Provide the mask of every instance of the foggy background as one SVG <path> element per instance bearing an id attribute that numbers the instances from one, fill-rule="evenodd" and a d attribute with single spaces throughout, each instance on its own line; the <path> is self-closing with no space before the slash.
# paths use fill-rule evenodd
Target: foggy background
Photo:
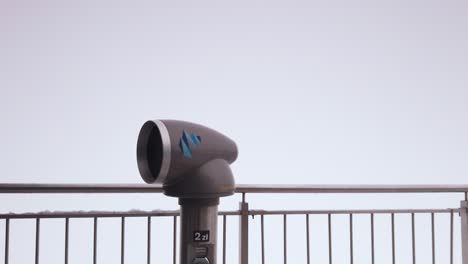
<path id="1" fill-rule="evenodd" d="M 468 172 L 468 3 L 463 1 L 157 1 L 0 1 L 0 183 L 142 183 L 136 165 L 136 139 L 141 126 L 147 119 L 178 119 L 200 123 L 220 131 L 237 141 L 240 158 L 231 166 L 238 183 L 277 184 L 466 184 Z M 399 208 L 456 208 L 463 197 L 458 195 L 266 195 L 247 196 L 251 208 L 274 209 Z M 177 209 L 177 200 L 156 194 L 102 195 L 0 195 L 2 213 L 48 210 L 82 210 Z M 33 221 L 20 220 L 11 222 L 11 263 L 33 263 L 34 243 L 34 225 Z M 63 220 L 43 220 L 41 234 L 41 263 L 63 263 Z M 92 220 L 71 220 L 71 263 L 91 263 Z M 99 226 L 98 259 L 100 263 L 118 263 L 120 219 L 104 219 Z M 145 219 L 127 219 L 127 263 L 144 263 Z M 153 219 L 155 254 L 160 254 L 162 259 L 153 263 L 171 263 L 171 219 Z M 266 218 L 267 263 L 281 263 L 282 218 Z M 288 246 L 289 261 L 304 263 L 303 217 L 290 217 L 289 222 L 290 241 L 301 240 Z M 320 263 L 327 263 L 325 232 L 326 219 L 317 217 L 312 228 L 314 259 Z M 356 220 L 357 247 L 362 247 L 355 259 L 355 263 L 369 263 L 368 244 L 368 218 Z M 418 222 L 418 262 L 430 263 L 428 217 L 421 216 Z M 397 227 L 398 261 L 409 264 L 408 217 L 403 215 Z M 334 263 L 347 263 L 347 219 L 337 219 L 337 248 Z M 389 263 L 388 217 L 382 216 L 379 236 L 386 237 L 378 247 L 378 263 Z M 228 263 L 237 263 L 237 218 L 230 218 Z M 259 263 L 258 218 L 252 222 L 251 263 Z M 437 233 L 440 263 L 447 263 L 448 232 Z M 220 210 L 236 210 L 240 197 L 236 195 L 222 200 Z M 3 259 L 4 221 L 0 221 L 0 263 Z M 447 216 L 440 216 L 436 224 L 447 227 Z"/>

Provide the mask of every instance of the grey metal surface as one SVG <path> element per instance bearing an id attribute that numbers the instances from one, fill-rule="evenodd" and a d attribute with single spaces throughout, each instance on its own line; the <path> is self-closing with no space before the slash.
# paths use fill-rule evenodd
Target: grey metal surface
<path id="1" fill-rule="evenodd" d="M 306 214 L 306 248 L 307 264 L 310 264 L 310 229 L 309 214 Z M 262 226 L 263 228 L 263 214 L 262 216 Z M 263 229 L 262 228 L 262 233 L 263 233 Z M 264 250 L 263 248 L 262 253 Z M 263 264 L 265 263 L 263 262 L 262 262 Z"/>
<path id="2" fill-rule="evenodd" d="M 147 219 L 147 264 L 150 264 L 151 262 L 151 225 L 152 221 L 151 220 L 151 216 L 148 216 Z"/>
<path id="3" fill-rule="evenodd" d="M 457 209 L 371 209 L 349 210 L 249 210 L 248 213 L 250 215 L 282 215 L 286 213 L 289 215 L 294 215 L 317 214 L 351 214 L 349 213 L 356 214 L 390 214 L 394 213 L 397 214 L 420 213 L 448 213 L 452 211 L 457 211 L 460 209 L 456 208 Z"/>
<path id="4" fill-rule="evenodd" d="M 434 213 L 431 213 L 431 237 L 432 255 L 432 263 L 435 264 L 436 260 L 435 262 L 435 224 Z"/>
<path id="5" fill-rule="evenodd" d="M 227 216 L 225 215 L 223 215 L 223 264 L 226 264 L 226 246 L 227 236 L 226 232 L 227 224 Z"/>
<path id="6" fill-rule="evenodd" d="M 412 263 L 415 264 L 416 264 L 416 246 L 415 229 L 415 216 L 414 212 L 412 213 L 411 214 L 411 223 L 412 241 Z"/>
<path id="7" fill-rule="evenodd" d="M 264 225 L 264 215 L 261 215 L 261 248 L 262 264 L 265 264 L 265 242 Z"/>
<path id="8" fill-rule="evenodd" d="M 65 252 L 64 256 L 65 260 L 64 259 L 65 264 L 68 264 L 69 260 L 69 218 L 65 218 Z"/>
<path id="9" fill-rule="evenodd" d="M 137 147 L 137 161 L 140 174 L 146 183 L 158 183 L 163 184 L 164 193 L 169 196 L 184 198 L 216 198 L 233 194 L 235 187 L 234 178 L 229 165 L 237 159 L 238 151 L 235 142 L 217 131 L 201 125 L 189 122 L 177 120 L 155 120 L 145 122 L 139 133 Z"/>
<path id="10" fill-rule="evenodd" d="M 177 249 L 177 216 L 173 216 L 173 264 L 176 264 L 177 257 L 176 253 Z"/>
<path id="11" fill-rule="evenodd" d="M 36 221 L 36 228 L 35 245 L 35 264 L 39 264 L 40 245 L 40 218 L 37 218 Z"/>
<path id="12" fill-rule="evenodd" d="M 453 248 L 454 240 L 454 236 L 453 221 L 454 223 L 453 210 L 450 214 L 450 264 L 453 264 L 454 259 Z"/>
<path id="13" fill-rule="evenodd" d="M 353 229 L 353 213 L 349 214 L 349 228 L 350 234 L 349 232 L 350 242 L 349 240 L 350 248 L 350 264 L 353 264 L 354 262 L 354 246 Z"/>
<path id="14" fill-rule="evenodd" d="M 96 264 L 97 262 L 97 231 L 98 225 L 97 227 L 98 222 L 97 221 L 97 217 L 94 217 L 93 224 L 93 264 Z"/>
<path id="15" fill-rule="evenodd" d="M 126 219 L 125 217 L 121 217 L 121 245 L 120 249 L 121 257 L 121 264 L 124 264 L 125 260 L 125 227 Z"/>
<path id="16" fill-rule="evenodd" d="M 371 258 L 372 264 L 375 264 L 375 232 L 374 217 L 374 213 L 372 213 L 370 214 L 371 218 L 371 237 Z"/>
<path id="17" fill-rule="evenodd" d="M 461 201 L 460 207 L 461 207 L 460 213 L 461 221 L 461 226 L 462 238 L 461 236 L 462 242 L 462 256 L 463 264 L 467 264 L 468 262 L 468 202 L 466 201 Z"/>
<path id="18" fill-rule="evenodd" d="M 285 213 L 283 216 L 283 250 L 284 264 L 287 264 L 287 216 Z"/>
<path id="19" fill-rule="evenodd" d="M 393 213 L 391 213 L 391 235 L 392 253 L 392 264 L 394 264 L 396 263 L 395 252 L 396 254 L 395 243 L 395 214 Z"/>
<path id="20" fill-rule="evenodd" d="M 239 221 L 239 263 L 242 264 L 248 264 L 249 260 L 248 258 L 249 254 L 249 218 L 248 220 L 249 214 L 249 206 L 247 202 L 245 202 L 245 195 L 243 195 L 243 197 L 242 201 L 239 205 L 239 209 L 240 214 Z"/>
<path id="21" fill-rule="evenodd" d="M 175 216 L 179 215 L 179 211 L 168 211 L 156 210 L 154 211 L 78 211 L 64 212 L 60 211 L 50 212 L 51 211 L 32 213 L 12 213 L 0 214 L 0 219 L 20 219 L 43 218 L 91 218 L 96 217 L 100 218 L 117 217 L 127 216 L 130 217 L 162 216 Z M 234 210 L 233 212 L 222 212 L 228 214 L 237 214 Z"/>
<path id="22" fill-rule="evenodd" d="M 218 211 L 218 205 L 207 205 L 181 204 L 181 214 L 180 259 L 180 264 L 192 264 L 192 261 L 197 257 L 195 249 L 200 247 L 207 248 L 208 255 L 202 257 L 207 257 L 210 263 L 217 264 L 217 233 Z M 202 231 L 209 231 L 209 241 L 195 241 L 194 236 L 195 232 L 199 232 Z"/>
<path id="23" fill-rule="evenodd" d="M 48 193 L 52 194 L 57 193 L 57 194 L 68 193 L 162 193 L 163 189 L 160 185 L 134 184 L 11 184 L 0 184 L 0 193 L 9 193 L 13 194 L 30 193 Z"/>
<path id="24" fill-rule="evenodd" d="M 416 247 L 415 232 L 416 223 L 415 218 L 415 214 L 427 215 L 431 216 L 432 252 L 432 263 L 435 263 L 435 212 L 446 214 L 450 214 L 450 263 L 453 263 L 453 236 L 453 226 L 454 216 L 458 209 L 429 209 L 425 210 L 420 210 L 416 213 L 409 210 L 387 210 L 385 214 L 391 217 L 392 223 L 391 227 L 392 263 L 399 263 L 395 256 L 395 249 L 400 247 L 396 246 L 395 234 L 396 224 L 394 220 L 394 215 L 398 213 L 410 214 L 411 218 L 411 251 L 413 259 L 412 263 L 415 263 L 415 251 Z M 313 213 L 319 213 L 328 216 L 328 231 L 329 263 L 333 263 L 333 234 L 332 215 L 343 214 L 343 211 L 305 211 L 306 224 L 305 224 L 307 241 L 309 241 L 309 215 Z M 297 211 L 282 210 L 283 222 L 283 242 L 284 258 L 283 262 L 287 262 L 287 248 L 288 244 L 287 235 L 287 217 L 291 211 L 297 213 Z M 42 218 L 37 215 L 27 215 L 35 219 L 36 226 L 36 230 L 35 238 L 36 242 L 35 255 L 35 263 L 39 263 L 40 243 L 40 221 Z M 98 252 L 96 251 L 99 217 L 93 216 L 94 223 L 93 228 L 93 263 L 95 263 Z M 264 216 L 269 215 L 267 211 L 263 211 L 259 214 L 261 221 L 261 234 L 262 238 L 261 243 L 262 263 L 265 263 Z M 141 217 L 141 215 L 137 216 L 121 216 L 121 264 L 124 260 L 125 240 L 125 217 Z M 226 223 L 227 216 L 233 212 L 226 213 L 220 212 L 216 215 L 223 216 L 223 259 L 226 258 Z M 350 263 L 353 262 L 353 214 L 349 213 L 350 251 Z M 177 215 L 173 215 L 173 237 L 174 241 L 173 250 L 173 260 L 176 264 L 176 245 L 177 235 L 176 231 L 177 223 Z M 374 212 L 369 214 L 371 217 L 371 246 L 370 251 L 372 255 L 373 264 L 375 263 L 374 256 Z M 68 251 L 69 217 L 65 217 L 65 250 Z M 8 217 L 6 221 L 5 246 L 5 254 L 8 255 L 8 242 L 9 244 L 8 232 L 9 222 L 11 221 Z M 148 219 L 148 256 L 150 247 L 150 236 L 151 216 L 146 216 Z M 462 239 L 464 236 L 464 223 L 462 219 Z M 307 246 L 307 256 L 309 259 L 309 246 Z M 255 215 L 255 211 L 250 211 L 250 214 Z M 68 253 L 65 254 L 66 263 Z M 240 210 L 236 214 L 241 215 Z M 240 245 L 244 247 L 249 244 Z M 248 217 L 247 212 L 244 216 Z M 463 219 L 463 210 L 461 212 Z M 275 211 L 275 214 L 280 211 Z"/>
<path id="25" fill-rule="evenodd" d="M 462 264 L 468 264 L 468 201 L 462 201 L 460 208 L 437 209 L 369 209 L 351 210 L 347 209 L 341 210 L 250 210 L 244 192 L 242 196 L 243 201 L 238 211 L 216 212 L 214 218 L 223 217 L 223 264 L 226 262 L 226 243 L 231 243 L 230 239 L 226 239 L 227 217 L 231 215 L 240 217 L 239 241 L 240 245 L 239 251 L 241 264 L 248 264 L 249 232 L 249 216 L 261 216 L 261 251 L 262 263 L 266 263 L 265 256 L 268 249 L 268 243 L 265 239 L 264 221 L 268 215 L 283 215 L 284 239 L 283 243 L 284 257 L 284 264 L 288 259 L 287 248 L 291 243 L 287 238 L 287 219 L 289 215 L 304 215 L 306 220 L 305 226 L 307 243 L 305 252 L 308 261 L 313 260 L 314 251 L 310 252 L 310 237 L 315 234 L 309 234 L 309 215 L 328 215 L 328 263 L 333 263 L 333 256 L 337 254 L 333 245 L 333 238 L 334 232 L 339 232 L 332 223 L 333 215 L 349 215 L 349 231 L 350 263 L 353 263 L 354 251 L 357 250 L 353 246 L 353 216 L 358 214 L 369 215 L 371 219 L 370 223 L 371 233 L 371 245 L 369 251 L 373 263 L 379 263 L 379 256 L 375 256 L 375 249 L 374 232 L 380 232 L 374 229 L 374 215 L 379 214 L 391 217 L 391 237 L 386 238 L 391 239 L 392 263 L 398 263 L 400 259 L 395 259 L 399 254 L 400 247 L 398 239 L 395 239 L 395 234 L 398 230 L 399 226 L 395 219 L 395 214 L 407 214 L 411 216 L 411 245 L 408 251 L 412 256 L 412 263 L 416 263 L 416 250 L 420 242 L 416 233 L 416 215 L 425 215 L 431 217 L 430 227 L 427 231 L 431 233 L 431 252 L 426 252 L 434 264 L 439 257 L 436 248 L 439 229 L 440 223 L 435 224 L 437 214 L 450 214 L 450 224 L 447 228 L 450 237 L 449 254 L 446 261 L 453 264 L 461 255 L 454 256 L 454 247 L 461 247 Z M 65 220 L 65 264 L 68 260 L 68 238 L 70 226 L 69 218 L 94 218 L 93 257 L 95 264 L 97 253 L 96 249 L 99 218 L 110 217 L 117 217 L 122 218 L 121 264 L 124 262 L 125 238 L 124 233 L 125 227 L 124 218 L 129 217 L 146 217 L 148 221 L 148 231 L 147 244 L 148 250 L 147 262 L 150 263 L 151 255 L 151 217 L 173 217 L 173 263 L 176 264 L 177 240 L 177 217 L 181 215 L 179 211 L 131 211 L 115 212 L 97 211 L 85 212 L 81 211 L 75 212 L 44 212 L 17 214 L 10 213 L 0 214 L 0 219 L 5 219 L 5 264 L 9 263 L 10 222 L 16 219 L 36 219 L 35 250 L 35 264 L 40 262 L 40 219 L 55 218 L 61 218 Z M 140 185 L 136 188 L 126 185 L 115 189 L 109 188 L 97 189 L 101 192 L 112 192 L 116 190 L 125 192 L 137 190 L 141 187 L 151 190 L 154 186 Z M 67 186 L 60 190 L 75 192 L 95 192 L 94 188 L 88 189 L 83 186 Z M 431 188 L 417 186 L 418 192 L 438 192 L 443 191 L 438 187 L 432 186 Z M 461 231 L 454 232 L 454 216 L 460 214 Z M 388 192 L 407 192 L 409 188 L 399 191 L 385 190 L 379 188 L 366 190 L 372 193 L 379 191 Z M 49 186 L 44 189 L 34 191 L 40 193 L 55 193 L 54 189 Z M 462 235 L 461 244 L 454 245 L 454 233 Z M 459 186 L 444 190 L 450 192 L 464 189 Z M 326 190 L 340 191 L 329 186 Z M 256 191 L 263 192 L 267 190 L 259 187 Z M 316 193 L 318 189 L 307 189 Z M 364 190 L 356 187 L 355 192 Z M 324 192 L 322 188 L 318 193 Z M 21 186 L 28 188 L 32 186 Z M 39 188 L 35 184 L 34 188 Z M 7 193 L 12 193 L 10 189 Z"/>
<path id="26" fill-rule="evenodd" d="M 4 263 L 7 264 L 9 263 L 9 242 L 10 224 L 10 219 L 8 218 L 6 218 L 5 227 L 5 250 L 4 255 L 5 259 Z"/>
<path id="27" fill-rule="evenodd" d="M 154 211 L 97 211 L 53 212 L 23 213 L 14 214 L 16 213 L 0 214 L 0 219 L 24 219 L 47 218 L 92 218 L 96 217 L 101 218 L 130 217 L 153 217 L 176 216 L 180 215 L 179 211 L 170 210 L 166 211 L 162 210 L 156 210 Z M 245 209 L 246 216 L 251 215 L 281 215 L 285 214 L 292 215 L 304 215 L 309 214 L 313 215 L 318 214 L 388 214 L 394 213 L 397 214 L 420 213 L 443 213 L 458 212 L 461 210 L 457 208 L 449 209 L 390 209 L 346 210 L 249 210 Z M 237 211 L 219 211 L 217 215 L 236 216 L 242 215 L 242 210 Z"/>
<path id="28" fill-rule="evenodd" d="M 167 177 L 171 163 L 171 141 L 168 129 L 161 120 L 154 120 L 145 122 L 140 131 L 137 142 L 137 151 L 136 149 L 138 169 L 143 179 L 146 183 L 163 183 Z"/>
<path id="29" fill-rule="evenodd" d="M 163 152 L 161 167 L 159 174 L 157 178 L 157 181 L 161 183 L 165 181 L 170 167 L 171 159 L 171 143 L 169 133 L 166 126 L 164 124 L 161 120 L 153 120 L 160 132 L 162 140 L 163 148 L 162 152 Z"/>
<path id="30" fill-rule="evenodd" d="M 468 193 L 468 185 L 279 185 L 237 184 L 235 191 L 237 193 Z M 5 183 L 0 185 L 0 193 L 162 193 L 163 189 L 161 185 L 135 184 L 21 184 Z"/>
<path id="31" fill-rule="evenodd" d="M 333 257 L 332 259 L 333 254 L 332 237 L 332 220 L 330 212 L 328 215 L 328 246 L 329 260 L 329 264 L 332 264 L 333 262 Z"/>
<path id="32" fill-rule="evenodd" d="M 468 185 L 276 185 L 240 184 L 236 186 L 236 193 L 429 193 L 440 192 L 447 193 L 454 192 L 463 193 L 468 192 Z"/>

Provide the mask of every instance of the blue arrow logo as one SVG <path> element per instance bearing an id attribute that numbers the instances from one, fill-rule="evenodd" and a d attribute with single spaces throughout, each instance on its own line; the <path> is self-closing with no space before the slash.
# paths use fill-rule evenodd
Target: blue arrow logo
<path id="1" fill-rule="evenodd" d="M 189 134 L 187 131 L 183 130 L 182 135 L 179 141 L 179 146 L 182 153 L 186 158 L 190 158 L 191 159 L 193 155 L 192 148 L 197 148 L 201 143 L 201 137 L 195 133 Z"/>

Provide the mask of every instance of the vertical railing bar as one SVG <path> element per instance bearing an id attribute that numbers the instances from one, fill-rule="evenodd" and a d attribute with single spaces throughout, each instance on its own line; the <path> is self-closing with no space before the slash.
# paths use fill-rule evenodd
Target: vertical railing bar
<path id="1" fill-rule="evenodd" d="M 306 214 L 306 228 L 307 250 L 307 264 L 310 264 L 310 235 L 309 218 L 309 214 Z"/>
<path id="2" fill-rule="evenodd" d="M 391 227 L 392 245 L 392 263 L 395 264 L 396 259 L 395 256 L 395 226 L 394 213 L 391 213 Z"/>
<path id="3" fill-rule="evenodd" d="M 432 243 L 432 263 L 435 264 L 435 233 L 434 212 L 432 212 L 431 215 L 431 227 Z"/>
<path id="4" fill-rule="evenodd" d="M 9 262 L 9 242 L 10 224 L 10 220 L 11 219 L 7 218 L 5 220 L 5 257 L 5 264 L 8 264 Z"/>
<path id="5" fill-rule="evenodd" d="M 93 237 L 93 264 L 96 264 L 97 262 L 97 217 L 94 217 Z"/>
<path id="6" fill-rule="evenodd" d="M 121 251 L 121 264 L 124 264 L 125 260 L 125 217 L 121 217 Z"/>
<path id="7" fill-rule="evenodd" d="M 148 216 L 147 221 L 147 264 L 150 264 L 151 260 L 151 216 Z"/>
<path id="8" fill-rule="evenodd" d="M 453 264 L 453 254 L 454 248 L 453 250 L 454 238 L 454 229 L 453 231 L 454 217 L 453 218 L 454 213 L 453 210 L 451 210 L 450 215 L 450 264 Z"/>
<path id="9" fill-rule="evenodd" d="M 223 215 L 223 264 L 226 264 L 226 244 L 227 238 L 226 230 L 227 224 L 227 216 L 225 215 Z"/>
<path id="10" fill-rule="evenodd" d="M 283 216 L 283 246 L 284 260 L 284 264 L 287 264 L 287 216 L 285 213 Z"/>
<path id="11" fill-rule="evenodd" d="M 261 218 L 261 244 L 262 260 L 262 264 L 265 264 L 265 254 L 264 237 L 264 216 L 262 213 Z"/>
<path id="12" fill-rule="evenodd" d="M 67 216 L 65 219 L 65 257 L 64 255 L 65 260 L 65 264 L 68 264 L 69 260 L 69 219 Z"/>
<path id="13" fill-rule="evenodd" d="M 176 264 L 176 253 L 177 235 L 177 216 L 174 216 L 173 219 L 173 264 Z"/>
<path id="14" fill-rule="evenodd" d="M 350 219 L 349 220 L 350 227 L 349 225 L 350 231 L 350 263 L 353 264 L 354 262 L 353 242 L 353 215 L 351 212 L 349 215 Z"/>
<path id="15" fill-rule="evenodd" d="M 375 252 L 374 229 L 374 213 L 372 213 L 370 214 L 371 218 L 371 258 L 372 264 L 375 264 Z"/>
<path id="16" fill-rule="evenodd" d="M 460 239 L 461 245 L 461 263 L 466 264 L 468 263 L 468 201 L 465 200 L 460 202 L 460 207 L 457 211 L 460 218 L 461 229 L 460 230 L 461 236 L 460 234 L 461 241 Z"/>
<path id="17" fill-rule="evenodd" d="M 415 264 L 416 262 L 416 257 L 415 236 L 415 214 L 413 213 L 411 213 L 411 217 L 412 231 L 412 263 Z"/>
<path id="18" fill-rule="evenodd" d="M 332 264 L 332 230 L 331 219 L 331 215 L 332 214 L 328 213 L 328 244 L 329 260 L 329 264 Z"/>
<path id="19" fill-rule="evenodd" d="M 36 231 L 35 248 L 35 264 L 39 264 L 39 259 L 40 241 L 40 218 L 36 218 Z"/>

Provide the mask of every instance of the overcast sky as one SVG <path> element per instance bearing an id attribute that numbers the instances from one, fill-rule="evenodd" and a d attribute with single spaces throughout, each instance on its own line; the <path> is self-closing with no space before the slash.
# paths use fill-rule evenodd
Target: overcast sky
<path id="1" fill-rule="evenodd" d="M 142 183 L 137 170 L 135 152 L 137 135 L 142 124 L 149 119 L 179 119 L 200 123 L 223 132 L 237 142 L 240 156 L 232 167 L 237 183 L 354 184 L 467 184 L 468 169 L 468 3 L 464 1 L 244 1 L 0 1 L 0 183 Z M 89 203 L 85 209 L 154 208 L 177 208 L 176 200 L 151 195 L 158 203 L 140 203 L 147 198 L 133 196 Z M 2 206 L 2 211 L 50 208 L 51 204 L 57 209 L 83 208 L 85 197 L 62 204 L 48 196 L 34 204 L 25 198 L 9 196 L 12 202 Z M 458 197 L 451 199 L 449 204 L 436 200 L 444 206 L 457 206 Z M 358 206 L 375 206 L 379 202 L 373 201 Z"/>

